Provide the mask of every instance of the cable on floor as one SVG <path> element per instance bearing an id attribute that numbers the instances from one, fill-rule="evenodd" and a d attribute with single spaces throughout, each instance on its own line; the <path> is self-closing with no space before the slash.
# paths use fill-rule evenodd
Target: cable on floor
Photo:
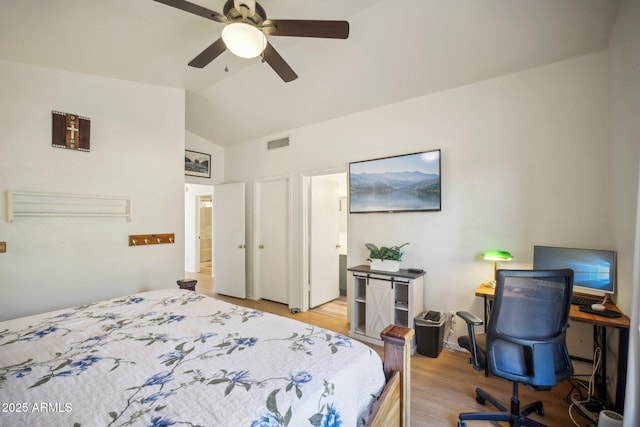
<path id="1" fill-rule="evenodd" d="M 594 355 L 591 374 L 586 385 L 585 386 L 584 381 L 578 380 L 571 381 L 573 386 L 565 399 L 569 403 L 568 414 L 575 426 L 580 427 L 582 426 L 573 418 L 572 409 L 578 404 L 585 404 L 590 402 L 594 393 L 594 387 L 595 377 L 601 363 L 601 348 L 597 346 L 594 351 Z M 586 398 L 583 394 L 580 387 L 587 389 L 586 394 Z M 574 390 L 577 390 L 577 394 L 573 394 Z"/>

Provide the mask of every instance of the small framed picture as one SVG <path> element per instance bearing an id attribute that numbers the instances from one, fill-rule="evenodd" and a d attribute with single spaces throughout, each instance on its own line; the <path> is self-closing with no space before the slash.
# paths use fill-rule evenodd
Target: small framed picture
<path id="1" fill-rule="evenodd" d="M 189 150 L 185 150 L 185 175 L 192 176 L 208 178 L 212 177 L 211 176 L 211 155 L 209 154 Z"/>

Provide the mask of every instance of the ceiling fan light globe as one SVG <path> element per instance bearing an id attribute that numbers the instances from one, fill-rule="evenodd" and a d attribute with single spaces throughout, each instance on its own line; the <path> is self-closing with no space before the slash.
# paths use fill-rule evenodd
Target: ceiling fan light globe
<path id="1" fill-rule="evenodd" d="M 228 50 L 237 56 L 248 59 L 257 57 L 262 53 L 266 46 L 267 41 L 266 36 L 261 30 L 247 23 L 231 23 L 224 27 L 222 31 L 222 38 Z"/>

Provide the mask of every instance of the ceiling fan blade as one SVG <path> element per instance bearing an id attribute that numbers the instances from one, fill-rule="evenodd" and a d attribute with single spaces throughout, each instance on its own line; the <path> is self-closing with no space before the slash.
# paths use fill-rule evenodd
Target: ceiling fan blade
<path id="1" fill-rule="evenodd" d="M 266 47 L 263 53 L 263 60 L 269 64 L 272 68 L 281 78 L 285 82 L 289 82 L 296 79 L 298 76 L 273 47 L 268 41 Z"/>
<path id="2" fill-rule="evenodd" d="M 222 23 L 226 23 L 227 21 L 226 17 L 219 13 L 189 2 L 185 0 L 153 0 L 155 1 L 190 13 L 201 16 L 205 18 L 210 19 L 214 21 Z"/>
<path id="3" fill-rule="evenodd" d="M 222 38 L 219 38 L 196 57 L 187 65 L 198 68 L 202 68 L 207 65 L 226 50 L 226 46 Z"/>
<path id="4" fill-rule="evenodd" d="M 348 38 L 349 32 L 349 23 L 345 21 L 309 20 L 275 20 L 271 19 L 265 21 L 262 27 L 263 32 L 273 36 L 315 37 L 320 38 L 327 38 L 344 39 Z"/>

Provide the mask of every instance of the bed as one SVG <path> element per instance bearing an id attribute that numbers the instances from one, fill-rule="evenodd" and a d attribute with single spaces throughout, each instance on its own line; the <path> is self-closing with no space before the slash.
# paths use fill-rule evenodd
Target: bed
<path id="1" fill-rule="evenodd" d="M 164 426 L 179 425 L 202 426 L 375 426 L 408 425 L 408 344 L 412 331 L 392 326 L 385 330 L 385 365 L 373 349 L 346 336 L 291 319 L 228 303 L 186 290 L 167 289 L 136 294 L 0 323 L 0 425 L 24 426 Z"/>

